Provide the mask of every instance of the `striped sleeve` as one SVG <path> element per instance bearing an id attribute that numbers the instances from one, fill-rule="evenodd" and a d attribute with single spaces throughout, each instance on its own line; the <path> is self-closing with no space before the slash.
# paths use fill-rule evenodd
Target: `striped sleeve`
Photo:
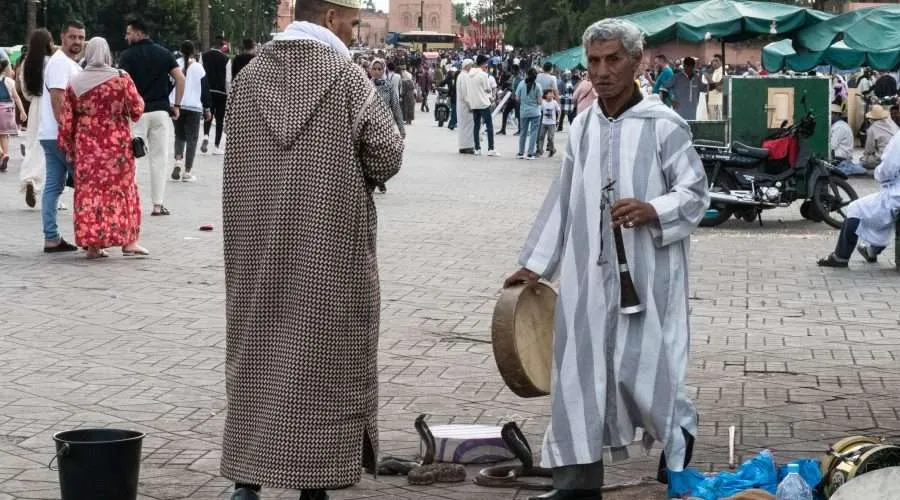
<path id="1" fill-rule="evenodd" d="M 560 173 L 554 181 L 538 213 L 536 220 L 521 252 L 519 258 L 519 264 L 546 279 L 551 280 L 556 276 L 564 244 L 569 208 L 569 203 L 574 165 L 573 141 L 569 141 L 562 164 Z M 570 137 L 577 137 L 580 133 L 575 125 L 570 129 Z"/>
<path id="2" fill-rule="evenodd" d="M 706 178 L 702 163 L 693 147 L 690 134 L 686 129 L 672 122 L 662 122 L 659 127 L 672 130 L 664 134 L 660 142 L 660 153 L 662 172 L 668 188 L 667 193 L 648 202 L 655 207 L 658 218 L 658 225 L 650 228 L 656 247 L 663 247 L 688 237 L 697 227 L 709 204 L 709 198 Z"/>

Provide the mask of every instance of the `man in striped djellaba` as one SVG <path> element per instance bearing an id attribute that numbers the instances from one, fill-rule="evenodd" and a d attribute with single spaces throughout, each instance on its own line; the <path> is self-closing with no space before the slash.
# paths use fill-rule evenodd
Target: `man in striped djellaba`
<path id="1" fill-rule="evenodd" d="M 665 448 L 658 479 L 676 486 L 681 472 L 688 463 L 697 430 L 697 414 L 685 391 L 689 344 L 688 297 L 688 256 L 690 236 L 703 216 L 709 201 L 703 167 L 693 148 L 688 124 L 655 96 L 643 97 L 634 83 L 644 53 L 640 29 L 627 21 L 608 19 L 590 26 L 583 36 L 591 82 L 599 98 L 572 123 L 560 173 L 549 193 L 520 255 L 521 268 L 504 285 L 559 279 L 553 350 L 551 400 L 552 416 L 542 447 L 542 465 L 553 469 L 554 491 L 532 498 L 555 500 L 601 499 L 603 482 L 603 461 L 624 458 L 641 428 L 645 448 L 658 440 Z M 614 238 L 614 225 L 622 232 L 622 249 L 640 306 L 622 307 L 621 293 L 630 289 Z"/>

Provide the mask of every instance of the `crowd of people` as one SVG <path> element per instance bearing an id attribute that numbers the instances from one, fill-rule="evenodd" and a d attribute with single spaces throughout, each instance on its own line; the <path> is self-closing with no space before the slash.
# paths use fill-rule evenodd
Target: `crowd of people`
<path id="1" fill-rule="evenodd" d="M 222 53 L 223 39 L 217 39 L 212 49 L 200 55 L 191 41 L 183 42 L 177 55 L 148 37 L 145 23 L 139 19 L 127 20 L 126 37 L 129 46 L 115 60 L 106 40 L 98 36 L 87 40 L 87 28 L 78 21 L 67 22 L 60 35 L 60 44 L 56 46 L 50 32 L 42 28 L 32 32 L 14 71 L 7 59 L 0 60 L 0 171 L 6 171 L 10 157 L 9 138 L 20 134 L 20 127 L 25 128 L 25 139 L 21 146 L 20 184 L 29 208 L 40 202 L 45 253 L 68 252 L 84 249 L 87 259 L 108 257 L 107 248 L 121 247 L 123 256 L 150 255 L 139 243 L 142 210 L 135 176 L 135 160 L 145 156 L 150 176 L 151 216 L 165 216 L 171 213 L 164 204 L 167 180 L 195 183 L 194 162 L 202 124 L 204 134 L 200 151 L 208 152 L 210 128 L 215 121 L 214 154 L 225 154 L 222 143 L 228 87 L 234 78 L 256 53 L 255 43 L 246 40 L 242 54 L 232 58 Z M 59 200 L 66 186 L 74 188 L 74 245 L 61 236 L 57 225 L 58 210 L 65 207 Z"/>

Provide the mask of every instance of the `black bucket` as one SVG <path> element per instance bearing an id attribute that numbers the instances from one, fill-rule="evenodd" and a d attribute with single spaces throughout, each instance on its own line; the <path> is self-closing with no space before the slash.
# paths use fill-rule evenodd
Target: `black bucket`
<path id="1" fill-rule="evenodd" d="M 143 433 L 134 431 L 111 429 L 81 429 L 56 433 L 53 437 L 56 444 L 59 477 L 62 500 L 135 500 L 137 495 Z"/>

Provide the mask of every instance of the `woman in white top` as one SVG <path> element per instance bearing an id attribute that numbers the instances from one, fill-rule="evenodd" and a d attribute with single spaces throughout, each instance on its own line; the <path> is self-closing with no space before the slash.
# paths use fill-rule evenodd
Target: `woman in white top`
<path id="1" fill-rule="evenodd" d="M 181 46 L 182 57 L 177 61 L 185 76 L 184 94 L 181 102 L 179 118 L 174 122 L 175 134 L 175 165 L 171 177 L 174 181 L 192 182 L 196 181 L 196 176 L 192 173 L 192 169 L 200 133 L 200 126 L 204 118 L 209 119 L 211 99 L 205 73 L 203 66 L 194 59 L 196 53 L 194 45 L 191 41 L 184 41 Z M 174 90 L 170 96 L 170 102 L 174 104 Z"/>

